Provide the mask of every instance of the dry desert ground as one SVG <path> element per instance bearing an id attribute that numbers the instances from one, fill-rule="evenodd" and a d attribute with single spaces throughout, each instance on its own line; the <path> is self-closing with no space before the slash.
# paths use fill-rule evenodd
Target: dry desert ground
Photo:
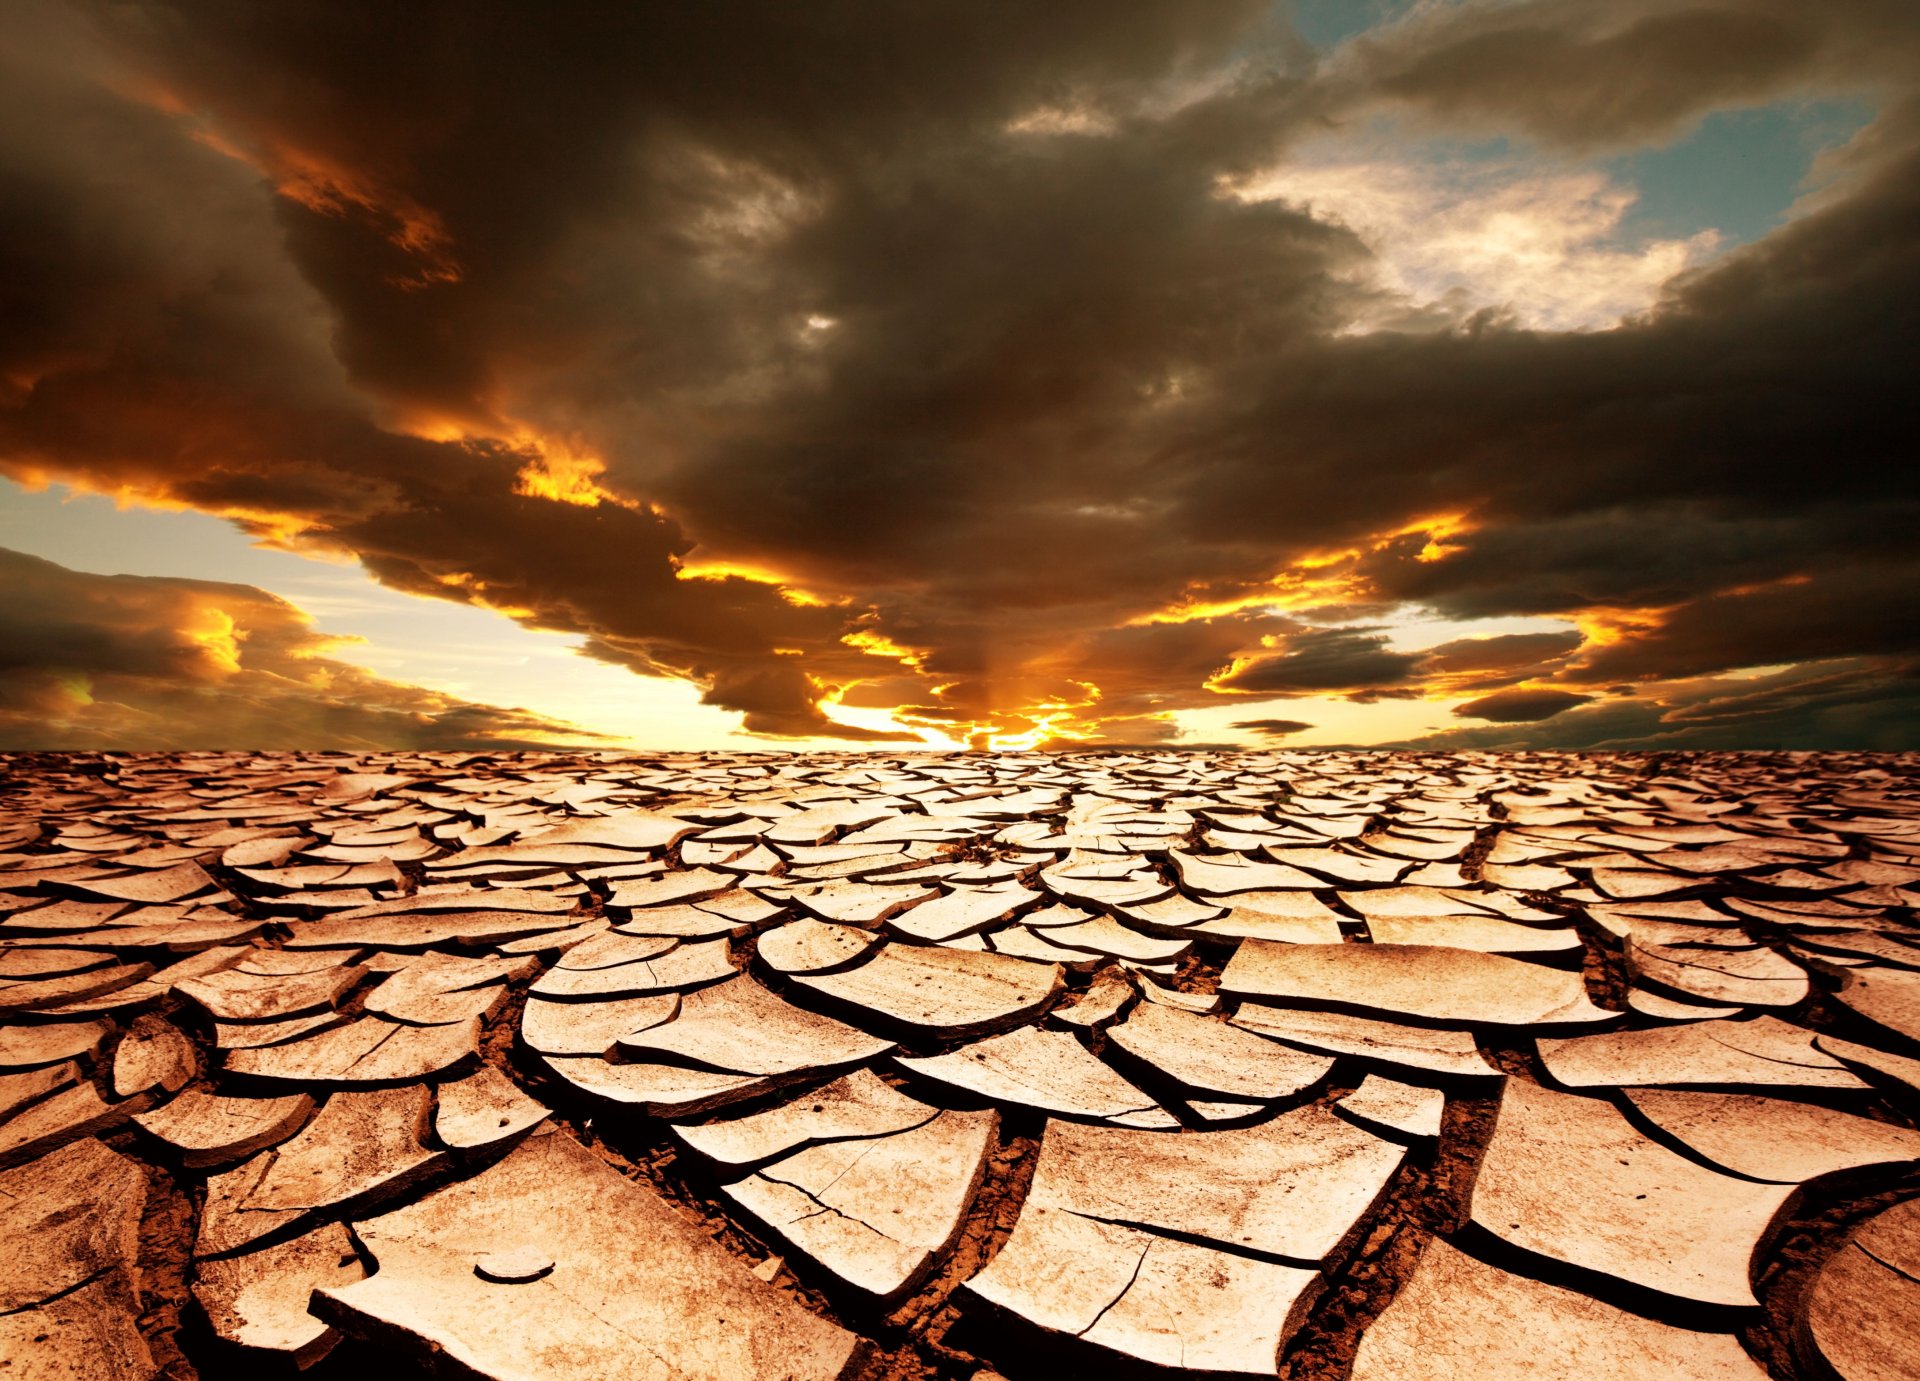
<path id="1" fill-rule="evenodd" d="M 742 1378 L 1251 1375 L 1369 1380 L 1920 1377 L 1920 756 L 1836 754 L 1435 755 L 1295 752 L 958 755 L 617 753 L 12 755 L 0 774 L 0 1377 L 391 1376 Z"/>

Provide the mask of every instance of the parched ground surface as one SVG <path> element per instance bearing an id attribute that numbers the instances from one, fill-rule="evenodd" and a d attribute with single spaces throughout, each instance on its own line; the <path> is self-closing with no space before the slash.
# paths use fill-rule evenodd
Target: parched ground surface
<path id="1" fill-rule="evenodd" d="M 1213 1374 L 1367 1378 L 1920 1376 L 1920 758 L 1912 755 L 1421 755 L 1281 753 L 1032 756 L 648 754 L 10 756 L 0 774 L 0 1377 L 434 1374 L 497 1377 L 924 1377 Z"/>

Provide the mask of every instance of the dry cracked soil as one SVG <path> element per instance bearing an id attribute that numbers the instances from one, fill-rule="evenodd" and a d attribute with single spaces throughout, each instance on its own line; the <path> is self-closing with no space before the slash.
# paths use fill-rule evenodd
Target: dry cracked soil
<path id="1" fill-rule="evenodd" d="M 921 1378 L 1217 1375 L 1310 1378 L 1920 1378 L 1920 754 L 1423 754 L 1278 752 L 946 755 L 637 753 L 7 755 L 0 773 L 0 1378 L 304 1376 Z"/>

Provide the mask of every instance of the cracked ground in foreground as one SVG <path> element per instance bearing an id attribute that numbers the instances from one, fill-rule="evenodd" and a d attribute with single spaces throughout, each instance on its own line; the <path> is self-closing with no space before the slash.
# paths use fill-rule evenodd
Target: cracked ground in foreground
<path id="1" fill-rule="evenodd" d="M 0 762 L 0 1378 L 404 1374 L 506 1377 L 925 1377 L 1208 1374 L 1367 1378 L 1920 1377 L 1920 755 L 1414 755 L 1299 752 L 1040 756 L 691 754 L 25 755 Z"/>

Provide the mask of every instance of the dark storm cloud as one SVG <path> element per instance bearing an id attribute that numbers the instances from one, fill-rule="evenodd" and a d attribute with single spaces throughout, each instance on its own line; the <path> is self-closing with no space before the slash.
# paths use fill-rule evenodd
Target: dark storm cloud
<path id="1" fill-rule="evenodd" d="M 1216 697 L 1201 688 L 1230 668 L 1239 652 L 1268 640 L 1304 636 L 1294 621 L 1268 615 L 1241 613 L 1185 622 L 1151 623 L 1104 630 L 1074 643 L 1057 659 L 1062 672 L 1083 678 L 1101 692 L 1101 708 L 1108 713 L 1142 713 L 1162 706 L 1216 703 Z"/>
<path id="2" fill-rule="evenodd" d="M 508 443 L 434 443 L 377 426 L 326 351 L 324 304 L 278 254 L 278 234 L 263 202 L 229 159 L 156 124 L 155 114 L 97 86 L 60 86 L 57 65 L 16 64 L 0 132 L 15 140 L 0 176 L 12 183 L 0 232 L 0 281 L 5 287 L 0 363 L 19 392 L 0 407 L 0 444 L 14 473 L 57 476 L 110 492 L 125 488 L 230 515 L 261 534 L 301 531 L 304 544 L 349 552 L 396 589 L 519 610 L 536 625 L 605 636 L 614 658 L 640 670 L 701 680 L 711 703 L 825 729 L 810 683 L 788 681 L 791 704 L 769 708 L 762 686 L 744 698 L 735 693 L 784 646 L 808 648 L 828 676 L 866 661 L 839 644 L 844 618 L 832 610 L 798 608 L 753 581 L 676 581 L 671 562 L 692 545 L 672 520 L 610 503 L 592 507 L 527 499 L 515 491 L 530 454 Z M 74 178 L 59 154 L 28 138 L 30 105 L 52 126 L 95 132 L 93 176 Z"/>
<path id="3" fill-rule="evenodd" d="M 1758 103 L 1815 86 L 1867 89 L 1909 80 L 1916 49 L 1913 13 L 1903 0 L 1837 0 L 1812 6 L 1793 0 L 1681 3 L 1670 0 L 1616 0 L 1601 6 L 1578 0 L 1523 0 L 1509 4 L 1465 4 L 1424 7 L 1398 25 L 1358 38 L 1338 60 L 1339 75 L 1357 97 L 1406 103 L 1448 121 L 1506 134 L 1521 133 L 1575 149 L 1668 138 L 1711 109 Z"/>
<path id="4" fill-rule="evenodd" d="M 438 411 L 487 413 L 511 356 L 582 348 L 579 329 L 642 310 L 610 346 L 657 388 L 738 371 L 755 329 L 740 313 L 759 285 L 734 281 L 724 259 L 757 250 L 769 217 L 844 197 L 881 169 L 902 180 L 901 192 L 1014 113 L 1049 100 L 1127 100 L 1136 88 L 1188 67 L 1206 68 L 1262 22 L 1257 0 L 1204 0 L 1184 7 L 1078 0 L 1037 10 L 1005 0 L 959 5 L 797 7 L 771 0 L 711 6 L 564 6 L 535 9 L 509 2 L 398 7 L 372 1 L 278 6 L 270 25 L 244 0 L 180 0 L 110 10 L 110 36 L 190 104 L 213 112 L 280 183 L 311 194 L 282 201 L 294 253 L 340 316 L 342 358 L 366 385 Z M 419 255 L 394 242 L 397 217 L 428 213 L 454 264 L 439 291 L 389 291 Z M 716 272 L 735 310 L 709 313 Z M 559 260 L 571 260 L 597 281 L 555 275 Z M 759 298 L 767 306 L 793 285 L 773 283 Z"/>
<path id="5" fill-rule="evenodd" d="M 1410 683 L 1422 661 L 1419 655 L 1390 650 L 1386 634 L 1364 627 L 1306 631 L 1292 635 L 1281 652 L 1250 660 L 1214 682 L 1221 690 L 1245 694 L 1369 693 Z"/>
<path id="6" fill-rule="evenodd" d="M 787 737 L 823 735 L 866 741 L 921 741 L 921 735 L 906 730 L 884 731 L 834 723 L 816 707 L 821 691 L 792 660 L 732 669 L 715 674 L 703 696 L 703 703 L 743 711 L 743 727 L 750 732 Z"/>
<path id="7" fill-rule="evenodd" d="M 1920 714 L 1920 669 L 1911 663 L 1850 659 L 1804 665 L 1752 678 L 1698 678 L 1671 682 L 1631 695 L 1604 698 L 1537 722 L 1454 729 L 1387 747 L 1496 750 L 1555 749 L 1837 749 L 1898 750 L 1912 745 L 1915 717 Z"/>
<path id="8" fill-rule="evenodd" d="M 1268 737 L 1280 737 L 1303 731 L 1315 727 L 1310 723 L 1294 720 L 1270 718 L 1234 722 L 1231 726 L 1235 729 L 1254 733 Z"/>
<path id="9" fill-rule="evenodd" d="M 1297 631 L 1285 638 L 1279 652 L 1247 658 L 1210 683 L 1218 692 L 1292 697 L 1333 693 L 1365 704 L 1385 698 L 1414 698 L 1422 686 L 1456 694 L 1502 686 L 1559 669 L 1584 639 L 1576 630 L 1459 639 L 1420 651 L 1404 652 L 1390 647 L 1387 633 L 1362 626 Z M 1454 711 L 1491 719 L 1539 718 L 1587 698 L 1558 691 L 1525 691 L 1484 696 Z M 1549 705 L 1554 708 L 1534 713 L 1536 707 Z"/>
<path id="10" fill-rule="evenodd" d="M 254 587 L 203 581 L 77 573 L 48 561 L 0 549 L 0 750 L 61 748 L 83 743 L 105 749 L 145 750 L 215 748 L 240 743 L 263 749 L 443 749 L 532 747 L 593 739 L 580 729 L 521 710 L 491 706 L 388 681 L 325 654 L 334 646 L 292 605 Z"/>
<path id="11" fill-rule="evenodd" d="M 1638 636 L 1594 651 L 1578 670 L 1582 679 L 1603 680 L 1666 678 L 1719 672 L 1752 665 L 1763 651 L 1768 663 L 1827 660 L 1852 654 L 1920 655 L 1920 585 L 1911 562 L 1879 562 L 1761 587 L 1724 592 L 1691 601 L 1661 618 L 1657 627 Z"/>
<path id="12" fill-rule="evenodd" d="M 88 133 L 72 160 L 117 159 L 120 179 L 58 178 L 56 156 L 25 203 L 45 222 L 8 281 L 39 285 L 17 373 L 33 384 L 0 438 L 13 465 L 109 489 L 132 488 L 302 532 L 305 542 L 353 551 L 379 579 L 414 593 L 481 600 L 541 626 L 588 633 L 593 650 L 642 670 L 689 676 L 767 733 L 831 732 L 816 703 L 825 690 L 886 669 L 840 644 L 862 609 L 789 602 L 755 581 L 675 581 L 671 562 L 689 547 L 679 523 L 617 508 L 548 506 L 515 493 L 524 455 L 498 443 L 416 441 L 393 428 L 516 435 L 590 424 L 615 478 L 697 520 L 702 539 L 803 576 L 893 577 L 928 559 L 966 576 L 943 609 L 938 663 L 981 662 L 1006 629 L 970 636 L 953 611 L 971 601 L 1040 605 L 1070 597 L 1076 558 L 1133 535 L 1136 523 L 1084 511 L 1085 484 L 1063 479 L 1027 526 L 981 523 L 979 451 L 1007 437 L 978 407 L 982 389 L 1030 388 L 1000 407 L 1045 428 L 1059 387 L 1099 400 L 1135 382 L 1095 361 L 1077 382 L 1059 368 L 1077 339 L 1127 326 L 1135 305 L 1075 323 L 1073 307 L 1104 314 L 1109 287 L 1138 272 L 1153 303 L 1177 305 L 1202 351 L 1208 292 L 1310 296 L 1314 246 L 1347 237 L 1270 209 L 1208 211 L 1203 168 L 1168 171 L 1207 110 L 1155 127 L 1161 153 L 1061 160 L 1081 188 L 1055 189 L 1049 160 L 999 157 L 1000 125 L 1046 101 L 1135 103 L 1140 87 L 1208 67 L 1265 21 L 1258 4 L 1078 6 L 1026 16 L 1017 62 L 1002 47 L 1009 16 L 980 5 L 891 16 L 753 6 L 729 16 L 660 10 L 532 22 L 514 5 L 399 15 L 386 6 L 288 8 L 263 28 L 240 5 L 134 6 L 100 12 L 110 62 L 63 10 L 42 9 L 42 38 L 71 58 L 73 82 L 40 81 Z M 136 205 L 244 185 L 256 174 L 271 184 L 276 228 L 239 214 L 182 249 L 95 227 L 137 225 Z M 232 250 L 285 246 L 280 323 L 303 349 L 249 332 L 264 300 L 216 289 Z M 949 274 L 940 298 L 901 303 L 902 286 L 1031 218 L 1049 258 L 973 254 L 983 274 Z M 1103 263 L 1075 252 L 1122 195 L 1151 192 L 1154 222 Z M 832 311 L 849 359 L 822 363 L 792 338 L 815 309 Z M 1167 556 L 1136 568 L 1134 600 L 1188 575 L 1189 562 Z M 1153 256 L 1181 248 L 1190 282 L 1149 283 Z M 1049 303 L 1021 298 L 1079 256 L 1088 261 Z M 180 330 L 115 331 L 122 300 Z M 1155 321 L 1133 322 L 1134 352 L 1161 369 Z M 1087 595 L 1111 605 L 1110 571 L 1082 570 Z M 1034 351 L 1030 384 L 1008 371 L 1013 348 Z M 960 310 L 1014 308 L 1004 330 Z M 952 339 L 915 339 L 903 308 Z M 895 282 L 859 281 L 891 257 Z M 530 400 L 526 374 L 559 369 Z M 160 273 L 163 250 L 185 260 L 182 274 Z M 605 425 L 632 412 L 637 437 Z M 321 334 L 339 365 L 312 357 Z M 1021 571 L 1043 549 L 1054 568 Z M 143 171 L 142 143 L 165 154 Z"/>
<path id="13" fill-rule="evenodd" d="M 1420 668 L 1423 675 L 1457 693 L 1495 688 L 1533 677 L 1547 675 L 1564 665 L 1568 657 L 1583 645 L 1584 637 L 1577 629 L 1558 632 L 1511 634 L 1455 640 L 1425 650 Z"/>
<path id="14" fill-rule="evenodd" d="M 1372 525 L 1364 495 L 1406 493 L 1413 512 L 1468 508 L 1473 522 L 1440 560 L 1421 561 L 1418 534 L 1368 547 L 1361 564 L 1374 588 L 1459 617 L 1633 612 L 1621 643 L 1593 656 L 1591 677 L 1678 675 L 1910 646 L 1912 590 L 1920 585 L 1910 534 L 1920 508 L 1914 468 L 1904 459 L 1913 430 L 1915 303 L 1920 301 L 1920 176 L 1913 108 L 1897 104 L 1864 144 L 1844 194 L 1713 267 L 1678 281 L 1657 311 L 1614 332 L 1556 336 L 1500 330 L 1339 342 L 1216 439 L 1243 461 L 1196 474 L 1187 491 L 1193 531 L 1244 541 L 1256 516 L 1284 504 L 1358 538 Z M 1260 464 L 1274 436 L 1310 458 L 1304 468 Z M 1573 727 L 1597 722 L 1586 712 L 1555 721 Z"/>
<path id="15" fill-rule="evenodd" d="M 1532 669 L 1542 663 L 1563 658 L 1581 646 L 1583 638 L 1576 630 L 1561 632 L 1513 634 L 1454 640 L 1429 649 L 1425 653 L 1427 669 L 1439 674 L 1466 674 L 1501 673 Z"/>
<path id="16" fill-rule="evenodd" d="M 1548 688 L 1515 687 L 1459 704 L 1453 711 L 1456 716 L 1505 723 L 1529 723 L 1545 720 L 1589 701 L 1594 697 Z"/>
<path id="17" fill-rule="evenodd" d="M 1172 732 L 1167 713 L 1254 696 L 1467 694 L 1547 676 L 1569 693 L 1797 660 L 1904 654 L 1913 587 L 1912 344 L 1920 285 L 1920 122 L 1908 100 L 1920 15 L 1903 2 L 1606 5 L 1540 0 L 1427 8 L 1316 66 L 1264 1 L 649 6 L 396 5 L 212 0 L 87 5 L 31 0 L 0 66 L 0 467 L 209 509 L 283 540 L 354 554 L 386 584 L 586 636 L 590 654 L 644 673 L 688 678 L 757 733 L 874 737 L 831 721 L 836 701 L 928 727 L 1035 725 L 1150 741 Z M 1220 194 L 1310 133 L 1387 114 L 1442 133 L 1492 131 L 1583 149 L 1669 137 L 1712 108 L 1820 92 L 1861 96 L 1882 110 L 1820 203 L 1774 234 L 1674 283 L 1656 309 L 1610 332 L 1533 333 L 1495 311 L 1426 334 L 1349 330 L 1384 301 L 1359 236 L 1305 208 Z M 1457 618 L 1524 614 L 1611 620 L 1616 642 L 1533 633 L 1399 652 L 1368 626 L 1402 601 Z M 1356 553 L 1291 619 L 1232 612 L 1305 557 Z M 1611 699 L 1554 715 L 1540 730 L 1605 732 Z M 677 562 L 733 562 L 733 577 L 678 579 Z M 1437 545 L 1418 523 L 1440 513 L 1460 520 Z"/>

